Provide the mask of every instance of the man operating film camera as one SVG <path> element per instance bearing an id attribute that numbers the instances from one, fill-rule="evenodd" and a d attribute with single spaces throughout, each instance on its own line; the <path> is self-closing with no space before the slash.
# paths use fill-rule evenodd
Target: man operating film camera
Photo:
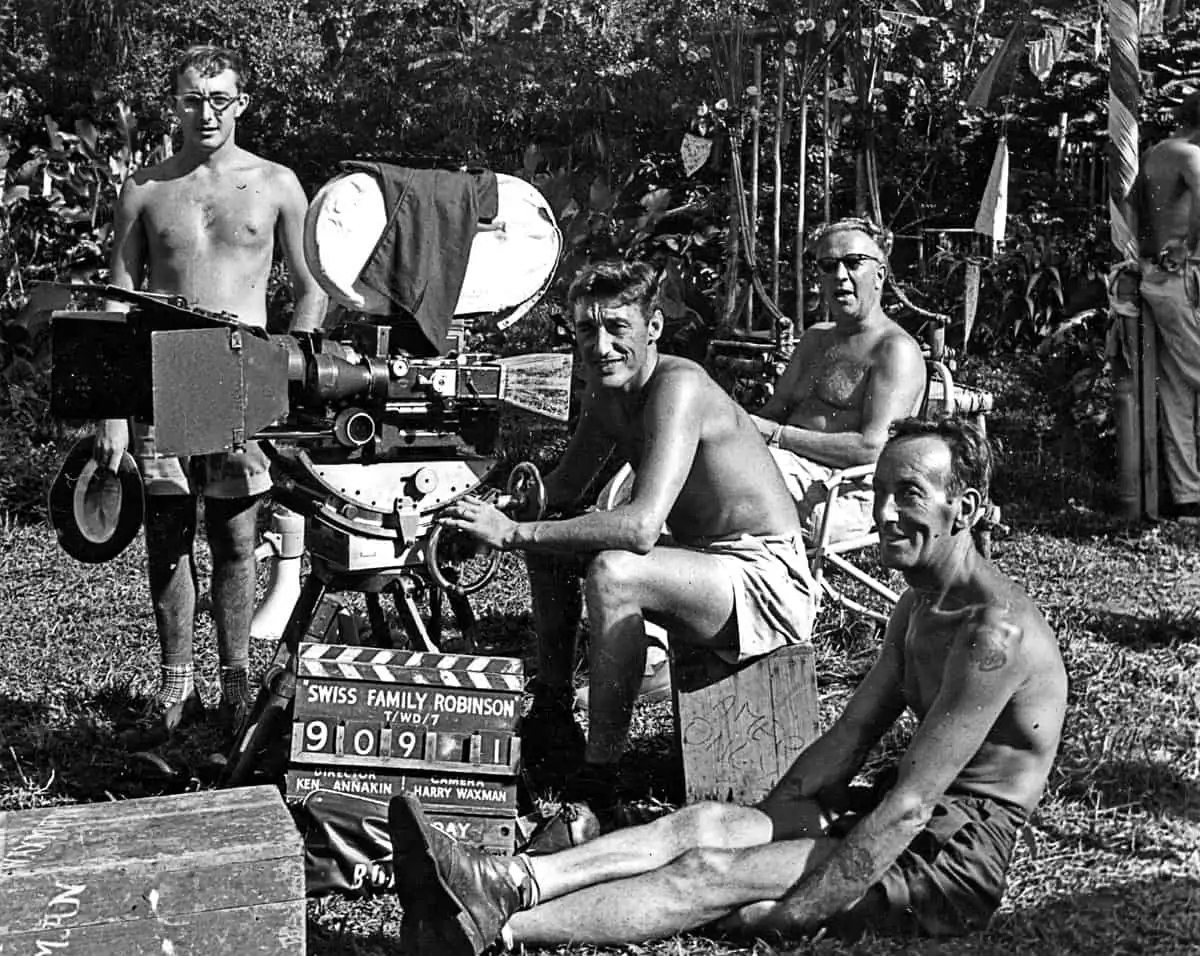
<path id="1" fill-rule="evenodd" d="M 637 470 L 628 503 L 557 520 L 517 521 L 485 502 L 469 496 L 447 507 L 442 522 L 499 549 L 527 552 L 538 640 L 538 673 L 532 708 L 523 723 L 523 751 L 527 764 L 567 769 L 566 800 L 585 802 L 602 819 L 616 808 L 616 765 L 624 750 L 646 654 L 645 618 L 668 624 L 673 637 L 735 663 L 809 639 L 816 593 L 806 562 L 795 505 L 750 417 L 695 362 L 658 352 L 664 319 L 656 298 L 658 277 L 648 264 L 613 260 L 592 265 L 575 278 L 568 295 L 586 385 L 579 424 L 558 467 L 545 480 L 550 507 L 573 504 L 612 450 Z M 589 736 L 586 743 L 572 715 L 576 626 L 580 610 L 578 579 L 581 574 L 590 630 Z"/>
<path id="2" fill-rule="evenodd" d="M 260 439 L 277 475 L 275 494 L 305 516 L 312 569 L 284 631 L 291 654 L 326 591 L 361 591 L 370 597 L 391 592 L 410 647 L 433 651 L 437 627 L 426 627 L 413 598 L 423 592 L 461 597 L 483 584 L 498 555 L 474 563 L 483 571 L 468 579 L 458 572 L 455 541 L 440 546 L 434 517 L 455 498 L 480 489 L 492 471 L 502 405 L 514 405 L 565 421 L 569 401 L 570 355 L 497 357 L 468 349 L 470 327 L 512 324 L 540 299 L 557 263 L 562 238 L 544 197 L 533 186 L 513 177 L 482 171 L 411 169 L 380 163 L 354 163 L 319 190 L 304 219 L 303 249 L 312 274 L 349 317 L 331 331 L 274 335 L 231 314 L 193 306 L 182 295 L 144 293 L 112 286 L 91 291 L 128 306 L 120 311 L 67 313 L 54 320 L 54 413 L 64 417 L 130 418 L 154 426 L 157 451 L 166 455 L 199 456 L 235 452 Z M 246 734 L 237 734 L 235 776 L 248 772 L 254 757 Z M 374 635 L 385 643 L 395 638 L 387 623 L 372 621 Z M 534 494 L 541 481 L 526 467 L 524 492 Z M 70 499 L 53 512 L 70 521 Z M 521 502 L 523 492 L 510 487 L 510 504 Z"/>

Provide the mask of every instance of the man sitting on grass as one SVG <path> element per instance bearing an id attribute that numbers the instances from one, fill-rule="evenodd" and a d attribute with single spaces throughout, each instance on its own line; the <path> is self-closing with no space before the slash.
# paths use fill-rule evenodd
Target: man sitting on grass
<path id="1" fill-rule="evenodd" d="M 613 508 L 558 519 L 516 522 L 480 499 L 469 497 L 447 508 L 443 522 L 497 548 L 527 552 L 538 644 L 537 678 L 532 708 L 521 724 L 525 762 L 568 771 L 564 798 L 588 803 L 601 818 L 615 807 L 616 767 L 624 749 L 646 658 L 645 617 L 669 625 L 672 637 L 736 662 L 810 639 L 815 589 L 808 568 L 794 503 L 748 415 L 695 362 L 657 350 L 665 319 L 657 301 L 658 276 L 649 265 L 618 260 L 593 264 L 575 278 L 568 295 L 586 387 L 578 426 L 559 464 L 545 479 L 548 508 L 573 508 L 610 452 L 635 466 L 636 476 L 629 500 Z M 589 734 L 586 742 L 572 714 L 576 632 L 581 608 L 579 579 L 582 574 L 590 632 Z M 660 541 L 663 525 L 669 526 L 674 539 Z"/>
<path id="2" fill-rule="evenodd" d="M 499 938 L 505 942 L 617 944 L 660 938 L 712 924 L 725 931 L 761 936 L 803 937 L 821 928 L 851 937 L 864 930 L 951 936 L 984 928 L 1001 901 L 1014 842 L 1042 793 L 1060 740 L 1068 682 L 1054 634 L 1024 591 L 975 550 L 971 532 L 986 503 L 992 459 L 987 441 L 972 425 L 949 418 L 933 423 L 910 419 L 897 425 L 880 458 L 873 481 L 882 562 L 903 573 L 909 585 L 889 621 L 880 655 L 833 726 L 802 753 L 770 794 L 756 808 L 706 802 L 552 855 L 501 860 L 460 845 L 431 826 L 414 798 L 393 799 L 389 819 L 405 936 L 416 954 L 478 954 Z M 849 786 L 867 756 L 908 707 L 919 718 L 916 730 L 892 772 L 881 774 L 871 789 Z"/>
<path id="3" fill-rule="evenodd" d="M 880 301 L 887 270 L 888 234 L 869 220 L 851 217 L 826 225 L 818 235 L 815 248 L 823 298 L 831 319 L 806 329 L 771 398 L 752 418 L 769 445 L 799 507 L 806 534 L 816 530 L 827 493 L 825 483 L 837 470 L 875 463 L 894 422 L 918 411 L 924 395 L 926 375 L 924 359 L 917 341 L 884 312 Z M 866 483 L 843 491 L 832 514 L 834 539 L 864 533 L 870 530 L 871 496 Z"/>

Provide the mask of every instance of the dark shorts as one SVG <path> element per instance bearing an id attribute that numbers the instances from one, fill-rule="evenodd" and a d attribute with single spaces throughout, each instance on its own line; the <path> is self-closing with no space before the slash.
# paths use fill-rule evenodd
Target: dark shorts
<path id="1" fill-rule="evenodd" d="M 1028 814 L 1023 808 L 1005 802 L 963 793 L 949 793 L 936 803 L 932 817 L 920 835 L 913 840 L 881 878 L 853 907 L 830 923 L 829 930 L 836 935 L 855 936 L 868 929 L 880 934 L 914 934 L 934 936 L 956 936 L 984 929 L 1003 899 L 1012 852 Z M 828 831 L 831 837 L 844 837 L 862 815 L 852 812 L 838 818 Z"/>

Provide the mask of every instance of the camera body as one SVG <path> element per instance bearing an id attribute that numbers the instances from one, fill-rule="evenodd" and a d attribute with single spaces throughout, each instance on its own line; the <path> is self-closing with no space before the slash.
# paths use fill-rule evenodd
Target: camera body
<path id="1" fill-rule="evenodd" d="M 124 301 L 129 311 L 63 312 L 53 318 L 52 412 L 63 418 L 125 418 L 154 428 L 154 448 L 161 455 L 188 456 L 232 451 L 261 440 L 276 470 L 275 498 L 310 518 L 307 546 L 339 570 L 357 572 L 424 564 L 436 512 L 458 496 L 478 491 L 496 465 L 494 454 L 504 405 L 537 395 L 536 410 L 565 422 L 569 405 L 571 356 L 557 353 L 508 359 L 456 350 L 466 334 L 460 322 L 451 332 L 451 350 L 440 356 L 417 356 L 408 350 L 406 325 L 374 317 L 351 319 L 327 333 L 268 334 L 223 315 L 189 307 L 184 300 L 106 287 L 89 290 L 104 299 Z"/>

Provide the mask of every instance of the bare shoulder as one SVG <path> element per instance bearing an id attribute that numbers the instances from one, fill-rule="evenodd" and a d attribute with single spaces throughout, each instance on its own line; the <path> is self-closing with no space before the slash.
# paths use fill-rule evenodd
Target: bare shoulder
<path id="1" fill-rule="evenodd" d="M 158 207 L 172 208 L 181 181 L 187 176 L 176 155 L 150 166 L 138 169 L 125 179 L 119 194 L 119 209 L 130 222 L 145 213 L 152 215 Z"/>
<path id="2" fill-rule="evenodd" d="M 836 338 L 836 324 L 832 322 L 819 322 L 806 329 L 796 341 L 797 352 L 807 348 L 810 352 L 820 348 L 826 343 Z"/>
<path id="3" fill-rule="evenodd" d="M 650 412 L 670 411 L 671 414 L 708 420 L 724 409 L 736 408 L 736 404 L 703 367 L 693 361 L 679 356 L 661 355 L 656 371 L 647 387 L 645 407 Z"/>
<path id="4" fill-rule="evenodd" d="M 290 188 L 299 186 L 299 179 L 291 168 L 283 164 L 268 160 L 262 159 L 264 174 L 274 183 L 282 187 Z"/>
<path id="5" fill-rule="evenodd" d="M 694 361 L 676 355 L 659 355 L 657 368 L 649 386 L 652 391 L 702 388 L 708 384 L 715 384 L 704 368 Z"/>
<path id="6" fill-rule="evenodd" d="M 1181 137 L 1171 137 L 1145 150 L 1141 160 L 1142 169 L 1152 178 L 1156 176 L 1200 164 L 1200 145 Z"/>
<path id="7" fill-rule="evenodd" d="M 889 320 L 889 324 L 880 336 L 874 350 L 879 361 L 906 370 L 918 364 L 923 364 L 924 358 L 920 345 L 915 338 L 896 322 Z"/>
<path id="8" fill-rule="evenodd" d="M 907 632 L 917 598 L 917 593 L 911 588 L 903 592 L 889 616 L 885 633 L 885 641 L 889 643 L 897 643 L 902 649 L 904 642 L 904 637 Z"/>
<path id="9" fill-rule="evenodd" d="M 258 178 L 275 193 L 281 195 L 300 189 L 298 178 L 288 166 L 265 158 L 244 149 L 239 157 L 239 169 L 245 174 L 251 174 Z"/>
<path id="10" fill-rule="evenodd" d="M 179 155 L 175 154 L 153 165 L 140 168 L 131 174 L 125 181 L 122 188 L 122 192 L 143 193 L 150 190 L 157 185 L 170 183 L 183 177 L 186 171 L 181 164 Z"/>
<path id="11" fill-rule="evenodd" d="M 966 617 L 959 638 L 972 665 L 984 672 L 1015 668 L 1028 674 L 1044 672 L 1046 665 L 1053 661 L 1061 662 L 1056 638 L 1044 616 L 1021 587 L 997 572 L 998 585 L 985 603 L 975 606 Z"/>

